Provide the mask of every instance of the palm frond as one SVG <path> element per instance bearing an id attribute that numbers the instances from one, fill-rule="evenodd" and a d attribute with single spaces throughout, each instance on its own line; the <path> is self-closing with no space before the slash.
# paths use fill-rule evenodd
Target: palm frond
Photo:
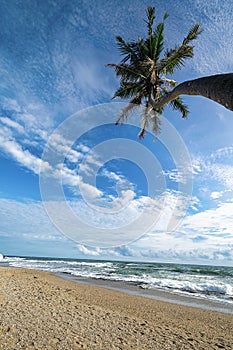
<path id="1" fill-rule="evenodd" d="M 153 24 L 155 17 L 155 8 L 149 6 L 146 11 L 146 13 L 148 21 L 145 23 L 147 23 L 148 31 L 148 35 L 151 36 L 153 31 Z"/>
<path id="2" fill-rule="evenodd" d="M 169 17 L 169 13 L 167 12 L 166 11 L 163 17 L 163 21 L 164 21 Z"/>
<path id="3" fill-rule="evenodd" d="M 138 95 L 131 99 L 127 105 L 126 106 L 126 107 L 122 109 L 120 113 L 117 117 L 116 125 L 122 124 L 121 123 L 125 120 L 127 120 L 129 115 L 133 110 L 133 109 L 138 107 L 140 106 L 142 102 L 143 96 L 142 94 L 138 94 Z"/>
<path id="4" fill-rule="evenodd" d="M 171 107 L 175 110 L 177 110 L 182 113 L 182 118 L 186 119 L 188 115 L 189 111 L 187 105 L 184 104 L 182 99 L 179 97 L 170 102 Z"/>
<path id="5" fill-rule="evenodd" d="M 145 43 L 148 48 L 148 57 L 156 62 L 160 55 L 163 50 L 164 46 L 164 34 L 163 36 L 164 28 L 164 23 L 162 22 L 157 25 L 152 35 L 147 39 Z"/>
<path id="6" fill-rule="evenodd" d="M 119 89 L 116 92 L 113 97 L 113 99 L 117 97 L 124 98 L 122 99 L 135 98 L 139 95 L 145 98 L 148 96 L 148 87 L 146 83 L 147 82 L 143 83 L 140 81 L 135 83 L 127 82 L 121 82 Z"/>
<path id="7" fill-rule="evenodd" d="M 120 77 L 120 78 L 122 81 L 127 80 L 134 82 L 141 78 L 145 79 L 146 77 L 141 72 L 141 67 L 140 65 L 134 66 L 136 65 L 122 64 L 108 64 L 105 66 L 109 67 L 114 68 L 116 73 L 116 76 Z"/>
<path id="8" fill-rule="evenodd" d="M 151 124 L 152 132 L 156 135 L 158 135 L 160 133 L 161 129 L 161 120 L 159 119 L 159 115 L 161 115 L 163 110 L 160 111 L 160 113 L 157 113 L 157 112 L 153 110 L 152 112 L 151 110 Z"/>
<path id="9" fill-rule="evenodd" d="M 174 49 L 166 50 L 165 55 L 165 57 L 158 62 L 158 64 L 157 68 L 159 72 L 166 72 L 172 74 L 173 74 L 175 69 L 180 69 L 184 64 L 186 59 L 194 57 L 193 56 L 193 50 L 194 46 L 188 44 L 192 41 L 195 40 L 202 31 L 199 24 L 197 23 L 192 27 L 180 46 L 176 46 Z"/>
<path id="10" fill-rule="evenodd" d="M 167 50 L 166 53 L 165 58 L 162 59 L 158 62 L 157 69 L 159 73 L 164 72 L 172 74 L 174 73 L 175 69 L 180 69 L 185 64 L 185 60 L 193 57 L 193 47 L 191 46 L 185 46 L 181 45 L 180 47 L 175 47 L 175 48 L 171 50 Z"/>
<path id="11" fill-rule="evenodd" d="M 145 44 L 145 40 L 140 37 L 139 36 L 137 41 L 135 41 L 125 42 L 120 36 L 116 36 L 116 43 L 121 55 L 124 56 L 120 63 L 123 64 L 127 62 L 128 61 L 131 63 L 136 62 L 139 60 L 143 60 L 148 54 L 148 49 L 146 45 Z"/>
<path id="12" fill-rule="evenodd" d="M 137 50 L 138 54 L 137 59 L 138 62 L 142 62 L 147 56 L 148 58 L 149 53 L 149 49 L 147 44 L 145 40 L 141 39 L 139 40 L 138 41 L 138 45 Z M 137 62 L 133 59 L 132 58 L 131 63 L 135 63 Z"/>
<path id="13" fill-rule="evenodd" d="M 145 43 L 148 48 L 148 56 L 156 62 L 164 48 L 164 43 L 163 41 L 164 37 L 163 32 L 164 34 L 164 23 L 167 17 L 168 17 L 168 13 L 165 13 L 164 17 L 163 18 L 163 22 L 157 24 L 157 25 L 153 31 L 153 29 L 154 13 L 152 13 L 147 23 L 148 25 L 148 32 L 149 36 Z"/>
<path id="14" fill-rule="evenodd" d="M 145 133 L 149 123 L 149 110 L 151 110 L 147 107 L 144 107 L 142 110 L 142 118 L 141 129 L 138 135 L 139 139 L 145 138 L 144 137 Z"/>
<path id="15" fill-rule="evenodd" d="M 153 58 L 155 62 L 157 61 L 164 48 L 164 24 L 163 22 L 158 24 L 154 32 L 154 36 L 156 37 L 155 47 L 153 55 Z"/>
<path id="16" fill-rule="evenodd" d="M 162 114 L 162 109 L 160 114 L 158 112 L 153 110 L 153 109 L 150 105 L 146 104 L 146 105 L 142 110 L 142 118 L 141 129 L 138 135 L 140 139 L 143 138 L 144 138 L 146 130 L 150 128 L 148 127 L 151 126 L 151 128 L 154 134 L 157 135 L 160 133 L 161 127 L 161 120 L 159 119 L 159 115 Z"/>
<path id="17" fill-rule="evenodd" d="M 115 93 L 112 99 L 119 98 L 126 99 L 131 98 L 136 96 L 141 92 L 142 88 L 141 84 L 139 83 L 123 82 L 125 83 L 121 83 L 120 87 L 118 89 Z"/>
<path id="18" fill-rule="evenodd" d="M 130 103 L 135 105 L 140 106 L 142 102 L 143 96 L 140 92 L 139 94 L 132 99 L 131 98 Z"/>
<path id="19" fill-rule="evenodd" d="M 117 120 L 115 124 L 118 125 L 120 125 L 123 121 L 127 120 L 130 113 L 135 108 L 139 106 L 133 103 L 128 103 L 125 108 L 122 109 L 119 115 L 117 115 Z"/>
<path id="20" fill-rule="evenodd" d="M 190 43 L 192 41 L 196 39 L 197 39 L 198 35 L 200 35 L 201 34 L 203 30 L 200 28 L 200 24 L 198 23 L 196 23 L 189 31 L 188 35 L 184 38 L 182 45 L 186 45 Z"/>
<path id="21" fill-rule="evenodd" d="M 116 36 L 116 42 L 119 52 L 120 50 L 121 55 L 125 56 L 121 61 L 121 63 L 126 63 L 126 62 L 134 57 L 136 58 L 137 56 L 137 44 L 134 42 L 130 42 L 128 43 L 124 41 L 122 37 L 118 36 Z"/>

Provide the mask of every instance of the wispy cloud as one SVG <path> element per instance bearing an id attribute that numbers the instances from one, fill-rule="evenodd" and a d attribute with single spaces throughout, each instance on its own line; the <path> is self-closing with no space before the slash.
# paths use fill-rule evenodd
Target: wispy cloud
<path id="1" fill-rule="evenodd" d="M 15 237 L 27 237 L 27 239 L 38 239 L 55 240 L 65 239 L 65 237 L 59 233 L 56 229 L 51 223 L 45 211 L 41 202 L 30 201 L 26 202 L 20 202 L 15 200 L 5 199 L 0 199 L 0 235 L 3 236 L 7 235 L 12 239 Z"/>
<path id="2" fill-rule="evenodd" d="M 198 233 L 205 234 L 207 238 L 210 235 L 219 235 L 219 237 L 224 237 L 225 234 L 229 234 L 231 239 L 233 239 L 233 222 L 232 218 L 233 206 L 233 202 L 227 202 L 223 203 L 220 203 L 216 208 L 208 209 L 204 211 L 188 216 L 184 219 L 183 226 L 184 227 L 183 232 L 200 234 Z"/>
<path id="3" fill-rule="evenodd" d="M 233 184 L 232 180 L 233 168 L 233 154 L 232 147 L 227 146 L 227 147 L 217 149 L 216 151 L 207 156 L 198 157 L 193 159 L 193 163 L 197 164 L 198 170 L 195 175 L 194 182 L 194 190 L 196 190 L 198 196 L 206 201 L 209 200 L 217 200 L 221 198 L 223 200 L 231 200 L 233 193 Z"/>
<path id="4" fill-rule="evenodd" d="M 230 2 L 227 1 L 221 2 L 204 3 L 200 0 L 196 0 L 193 4 L 193 16 L 196 21 L 200 22 L 204 30 L 195 48 L 195 57 L 194 64 L 199 74 L 208 75 L 226 72 L 231 72 L 233 64 L 233 49 L 231 43 L 231 37 L 232 31 L 231 26 L 232 10 Z M 221 42 L 221 45 L 215 44 Z M 208 40 L 208 45 L 205 44 Z"/>
<path id="5" fill-rule="evenodd" d="M 15 160 L 21 165 L 31 170 L 36 174 L 39 174 L 42 170 L 42 172 L 47 170 L 50 169 L 50 165 L 34 155 L 28 150 L 24 150 L 20 144 L 16 142 L 16 140 L 12 137 L 8 138 L 6 134 L 4 133 L 0 133 L 0 141 L 1 147 L 7 155 L 12 157 Z"/>
<path id="6" fill-rule="evenodd" d="M 15 121 L 7 117 L 0 117 L 0 121 L 1 123 L 6 125 L 8 126 L 17 132 L 21 134 L 23 134 L 25 132 L 24 127 Z"/>
<path id="7" fill-rule="evenodd" d="M 116 247 L 111 249 L 93 248 L 83 245 L 78 245 L 77 248 L 84 257 L 102 257 L 114 259 L 148 260 L 163 262 L 161 261 L 183 263 L 184 261 L 192 263 L 217 264 L 222 264 L 231 265 L 233 261 L 233 245 L 226 245 L 222 244 L 220 247 L 216 246 L 208 246 L 206 240 L 198 237 L 188 249 L 181 246 L 176 246 L 173 240 L 173 246 L 169 245 L 164 249 L 158 243 L 158 246 L 154 245 L 152 241 L 150 246 L 145 247 L 127 246 Z M 200 245 L 196 245 L 202 241 L 202 245 Z"/>
<path id="8" fill-rule="evenodd" d="M 213 261 L 221 263 L 228 259 L 228 263 L 233 260 L 233 233 L 232 218 L 233 202 L 229 203 L 224 203 L 215 209 L 207 210 L 201 213 L 186 216 L 178 230 L 172 233 L 167 233 L 161 225 L 149 233 L 144 234 L 143 236 L 133 243 L 120 245 L 113 248 L 101 248 L 99 237 L 97 233 L 97 241 L 94 243 L 95 247 L 91 247 L 84 243 L 77 245 L 78 251 L 85 256 L 125 258 L 165 260 L 172 261 L 191 261 L 204 262 Z M 24 203 L 11 200 L 2 199 L 0 202 L 0 213 L 1 223 L 0 228 L 1 236 L 13 237 L 14 235 L 25 240 L 42 241 L 59 241 L 66 240 L 65 236 L 60 235 L 49 219 L 44 210 L 43 205 L 39 202 L 26 202 Z M 119 217 L 115 222 L 106 220 L 106 214 L 101 217 L 97 217 L 95 211 L 91 212 L 89 207 L 85 214 L 85 208 L 81 202 L 69 202 L 73 210 L 85 220 L 88 219 L 89 224 L 95 225 L 95 232 L 98 233 L 98 226 L 102 228 L 105 223 L 110 229 L 118 223 Z M 142 198 L 137 200 L 131 200 L 130 204 L 133 209 L 134 213 L 147 202 L 146 198 Z M 151 199 L 150 204 L 154 210 L 155 203 Z M 80 233 L 80 237 L 85 238 L 85 232 Z M 108 235 L 107 239 L 111 242 L 111 235 Z M 57 203 L 57 211 L 60 212 L 59 207 L 59 203 Z M 69 226 L 69 220 L 64 224 Z M 129 220 L 127 211 L 127 216 L 125 219 Z M 102 240 L 106 239 L 103 235 Z"/>

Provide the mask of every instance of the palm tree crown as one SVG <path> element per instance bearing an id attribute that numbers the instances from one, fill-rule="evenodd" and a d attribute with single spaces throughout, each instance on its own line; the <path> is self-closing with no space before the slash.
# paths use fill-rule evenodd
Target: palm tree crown
<path id="1" fill-rule="evenodd" d="M 168 16 L 166 12 L 161 22 L 154 26 L 155 14 L 155 7 L 148 7 L 146 11 L 148 34 L 146 38 L 138 37 L 137 41 L 126 42 L 120 36 L 116 36 L 117 46 L 123 58 L 119 64 L 108 64 L 107 66 L 115 68 L 116 76 L 120 78 L 120 86 L 112 98 L 118 98 L 129 99 L 129 103 L 121 112 L 117 121 L 117 124 L 126 119 L 129 113 L 134 108 L 141 105 L 143 106 L 143 119 L 141 129 L 139 136 L 140 138 L 144 136 L 146 128 L 151 124 L 154 133 L 158 134 L 160 127 L 159 115 L 162 114 L 164 106 L 157 108 L 153 107 L 168 94 L 176 86 L 176 82 L 166 77 L 167 74 L 172 75 L 175 71 L 183 66 L 186 59 L 193 57 L 193 47 L 190 43 L 196 39 L 201 32 L 200 25 L 196 24 L 189 30 L 188 34 L 184 39 L 181 45 L 168 50 L 164 48 L 164 23 Z M 186 118 L 188 113 L 188 109 L 179 96 L 169 103 L 173 109 L 178 110 L 182 113 L 182 117 Z"/>

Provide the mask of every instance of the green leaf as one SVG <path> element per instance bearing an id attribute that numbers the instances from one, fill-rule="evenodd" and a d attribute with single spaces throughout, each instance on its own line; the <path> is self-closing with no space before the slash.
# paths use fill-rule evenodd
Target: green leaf
<path id="1" fill-rule="evenodd" d="M 108 67 L 114 68 L 116 76 L 119 78 L 119 87 L 112 98 L 118 98 L 127 99 L 129 102 L 125 108 L 121 111 L 118 121 L 120 121 L 127 117 L 134 107 L 145 105 L 142 128 L 140 133 L 140 137 L 144 136 L 146 128 L 151 126 L 154 133 L 157 134 L 160 128 L 160 121 L 159 117 L 163 112 L 163 107 L 153 110 L 152 104 L 154 105 L 169 93 L 173 89 L 176 84 L 174 80 L 166 78 L 166 74 L 174 74 L 175 70 L 182 68 L 187 60 L 193 57 L 194 46 L 191 44 L 199 35 L 202 31 L 198 23 L 192 26 L 180 45 L 176 45 L 171 49 L 164 50 L 164 31 L 165 21 L 168 17 L 168 13 L 164 14 L 162 22 L 154 24 L 155 18 L 155 8 L 149 6 L 146 11 L 146 23 L 148 32 L 145 38 L 137 36 L 137 40 L 126 41 L 120 36 L 116 36 L 116 44 L 122 58 L 119 64 L 107 64 Z M 188 107 L 183 103 L 182 99 L 179 97 L 169 103 L 172 108 L 181 112 L 183 118 L 186 118 L 188 114 Z"/>
<path id="2" fill-rule="evenodd" d="M 153 24 L 155 17 L 155 8 L 149 6 L 146 11 L 147 18 L 148 20 L 147 24 L 148 30 L 148 35 L 151 36 L 152 34 L 153 28 Z"/>
<path id="3" fill-rule="evenodd" d="M 170 104 L 174 110 L 178 110 L 182 114 L 182 118 L 186 119 L 188 115 L 189 111 L 187 105 L 185 105 L 180 97 L 177 98 L 170 102 Z"/>
<path id="4" fill-rule="evenodd" d="M 189 31 L 188 35 L 184 38 L 183 43 L 183 45 L 186 45 L 190 43 L 190 41 L 197 39 L 198 35 L 200 35 L 201 34 L 203 30 L 200 28 L 200 24 L 198 23 L 196 24 L 192 27 L 191 28 Z"/>

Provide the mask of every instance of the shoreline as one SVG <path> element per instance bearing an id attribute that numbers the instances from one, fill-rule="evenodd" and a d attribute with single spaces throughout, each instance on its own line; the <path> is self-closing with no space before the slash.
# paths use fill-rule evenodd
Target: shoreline
<path id="1" fill-rule="evenodd" d="M 195 296 L 195 294 L 182 294 L 174 291 L 170 291 L 165 289 L 161 289 L 151 288 L 150 289 L 140 288 L 140 285 L 134 285 L 133 283 L 129 283 L 121 281 L 110 280 L 99 278 L 101 279 L 86 277 L 81 277 L 73 275 L 68 273 L 62 272 L 48 272 L 41 270 L 36 270 L 29 268 L 24 268 L 29 270 L 49 273 L 65 280 L 73 281 L 74 283 L 100 287 L 104 289 L 116 291 L 129 295 L 136 296 L 169 303 L 179 305 L 188 306 L 196 308 L 224 313 L 229 314 L 233 314 L 233 306 L 229 303 L 221 301 L 208 299 L 204 299 L 203 297 Z M 0 268 L 3 267 L 20 269 L 22 267 L 13 267 L 6 264 L 0 264 Z"/>
<path id="2" fill-rule="evenodd" d="M 91 285 L 95 285 L 133 295 L 137 295 L 172 303 L 221 312 L 233 314 L 232 282 L 228 278 L 232 277 L 232 268 L 225 266 L 218 267 L 206 265 L 194 265 L 162 263 L 145 263 L 117 261 L 87 260 L 60 258 L 20 257 L 6 257 L 5 261 L 0 262 L 0 266 L 22 267 L 51 272 L 63 278 L 73 280 L 78 283 L 86 283 Z M 137 274 L 137 269 L 142 272 L 142 276 Z"/>
<path id="3" fill-rule="evenodd" d="M 53 275 L 52 273 L 35 270 L 9 267 L 0 267 L 0 304 L 1 308 L 0 339 L 0 349 L 55 350 L 84 350 L 181 350 L 232 349 L 233 339 L 233 315 L 209 310 L 204 310 L 188 306 L 179 305 L 133 295 L 125 294 L 121 292 L 107 289 L 102 287 L 79 283 Z"/>
<path id="4" fill-rule="evenodd" d="M 119 281 L 114 281 L 99 279 L 87 278 L 83 278 L 72 275 L 65 273 L 54 273 L 54 275 L 62 278 L 68 280 L 72 281 L 79 284 L 84 284 L 92 286 L 97 286 L 106 289 L 120 292 L 128 295 L 137 296 L 150 299 L 178 305 L 188 306 L 205 310 L 220 312 L 233 315 L 233 306 L 227 303 L 196 297 L 193 295 L 182 294 L 176 293 L 172 291 L 155 289 L 148 289 L 140 288 L 140 286 L 127 283 Z"/>

